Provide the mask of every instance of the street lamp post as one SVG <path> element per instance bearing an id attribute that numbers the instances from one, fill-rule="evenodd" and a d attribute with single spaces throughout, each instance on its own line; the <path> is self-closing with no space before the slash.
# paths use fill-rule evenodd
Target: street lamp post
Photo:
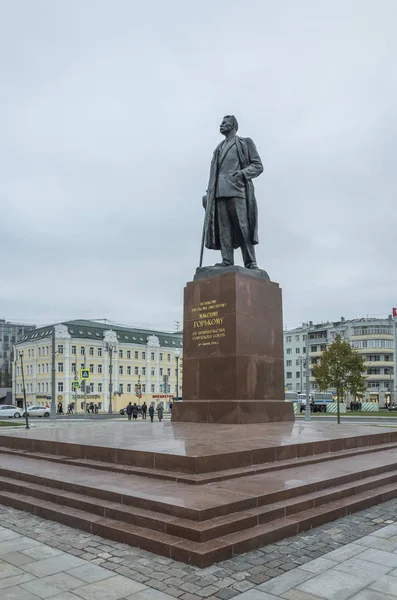
<path id="1" fill-rule="evenodd" d="M 112 414 L 113 412 L 112 400 L 113 390 L 112 371 L 113 367 L 112 362 L 113 351 L 114 353 L 117 349 L 116 345 L 108 343 L 106 345 L 106 350 L 109 354 L 109 361 L 110 359 L 109 368 L 109 403 L 108 414 Z"/>
<path id="2" fill-rule="evenodd" d="M 55 326 L 53 326 L 52 333 L 52 350 L 51 373 L 51 401 L 50 416 L 52 419 L 56 419 L 56 412 L 57 414 L 55 397 L 56 393 L 56 352 L 55 348 L 56 340 L 55 330 Z"/>
<path id="3" fill-rule="evenodd" d="M 179 362 L 180 354 L 181 354 L 180 350 L 176 350 L 174 356 L 175 354 L 176 364 L 176 382 L 177 392 L 176 397 L 178 401 L 179 395 Z"/>
<path id="4" fill-rule="evenodd" d="M 26 397 L 26 393 L 24 377 L 23 356 L 23 352 L 20 352 L 19 354 L 21 365 L 22 383 L 23 387 L 24 401 L 24 406 L 26 429 L 30 429 L 28 419 L 28 415 Z"/>
<path id="5" fill-rule="evenodd" d="M 310 393 L 310 328 L 307 332 L 306 343 L 306 396 L 305 417 L 305 421 L 311 421 Z"/>

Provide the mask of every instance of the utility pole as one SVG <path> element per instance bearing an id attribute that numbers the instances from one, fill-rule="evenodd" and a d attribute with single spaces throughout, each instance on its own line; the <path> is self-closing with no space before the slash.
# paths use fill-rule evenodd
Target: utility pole
<path id="1" fill-rule="evenodd" d="M 26 429 L 30 429 L 28 419 L 27 403 L 26 398 L 26 393 L 24 375 L 23 356 L 23 352 L 19 353 L 21 365 L 22 380 L 24 399 L 24 406 Z"/>
<path id="2" fill-rule="evenodd" d="M 112 361 L 113 353 L 116 349 L 116 346 L 110 343 L 106 343 L 106 350 L 109 354 L 109 403 L 108 414 L 113 414 L 112 395 L 113 397 L 113 378 L 112 380 L 113 372 L 113 366 Z"/>
<path id="3" fill-rule="evenodd" d="M 51 399 L 50 418 L 56 419 L 56 403 L 55 399 L 56 389 L 56 353 L 55 346 L 56 342 L 55 331 L 55 326 L 53 326 L 52 333 L 52 356 L 51 379 Z"/>
<path id="4" fill-rule="evenodd" d="M 306 344 L 306 396 L 305 417 L 305 421 L 311 421 L 310 398 L 310 339 L 309 335 L 311 331 L 309 329 L 307 333 Z"/>
<path id="5" fill-rule="evenodd" d="M 84 380 L 84 419 L 86 419 L 87 412 L 87 408 L 86 404 L 87 400 L 87 389 L 86 391 L 87 380 Z M 86 368 L 86 346 L 84 349 L 84 371 Z"/>

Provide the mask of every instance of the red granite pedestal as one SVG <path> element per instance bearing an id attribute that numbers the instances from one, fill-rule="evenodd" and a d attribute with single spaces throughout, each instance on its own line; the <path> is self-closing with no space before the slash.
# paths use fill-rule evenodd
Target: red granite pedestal
<path id="1" fill-rule="evenodd" d="M 282 310 L 281 291 L 278 284 L 247 273 L 229 272 L 187 283 L 185 290 L 184 308 L 183 402 L 174 403 L 172 421 L 206 423 L 251 423 L 281 421 L 294 421 L 293 404 L 285 403 L 284 384 Z"/>

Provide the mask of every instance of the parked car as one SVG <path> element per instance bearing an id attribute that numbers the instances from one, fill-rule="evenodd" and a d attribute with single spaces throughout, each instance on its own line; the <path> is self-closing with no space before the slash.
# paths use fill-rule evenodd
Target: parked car
<path id="1" fill-rule="evenodd" d="M 127 414 L 127 407 L 120 409 L 119 413 L 121 414 L 119 415 L 123 415 Z M 142 406 L 140 405 L 138 405 L 138 414 L 142 414 Z M 132 404 L 133 406 L 133 403 Z"/>
<path id="2" fill-rule="evenodd" d="M 34 405 L 36 406 L 32 406 L 28 407 L 27 412 L 29 417 L 50 417 L 50 409 L 49 409 L 44 406 Z"/>
<path id="3" fill-rule="evenodd" d="M 14 405 L 1 405 L 0 408 L 0 418 L 6 418 L 4 417 L 10 418 L 14 417 L 15 418 L 19 418 L 23 416 L 24 415 L 24 411 L 16 406 Z"/>

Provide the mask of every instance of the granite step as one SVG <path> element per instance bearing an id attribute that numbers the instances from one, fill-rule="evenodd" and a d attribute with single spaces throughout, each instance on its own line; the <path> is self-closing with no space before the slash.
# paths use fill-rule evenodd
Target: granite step
<path id="1" fill-rule="evenodd" d="M 79 494 L 91 499 L 104 500 L 155 512 L 192 521 L 201 522 L 235 513 L 251 510 L 315 493 L 378 476 L 391 477 L 397 468 L 397 452 L 391 450 L 368 457 L 368 466 L 362 465 L 363 457 L 351 457 L 349 462 L 345 459 L 317 466 L 317 471 L 309 465 L 304 468 L 292 468 L 273 474 L 270 482 L 270 475 L 261 474 L 240 479 L 237 487 L 234 480 L 206 485 L 202 496 L 197 496 L 196 487 L 178 483 L 166 482 L 162 483 L 141 477 L 111 473 L 105 478 L 101 477 L 97 471 L 89 468 L 65 465 L 55 465 L 35 460 L 27 461 L 22 457 L 3 455 L 0 470 L 0 476 L 68 492 Z M 206 501 L 201 502 L 201 497 Z"/>
<path id="2" fill-rule="evenodd" d="M 264 473 L 286 469 L 293 467 L 308 465 L 313 465 L 339 459 L 343 457 L 350 457 L 397 449 L 397 441 L 373 446 L 364 446 L 357 448 L 346 449 L 328 453 L 281 460 L 268 463 L 261 463 L 227 470 L 198 474 L 188 474 L 176 471 L 167 471 L 159 469 L 145 468 L 89 459 L 80 459 L 59 455 L 54 455 L 37 452 L 28 452 L 21 449 L 12 449 L 0 446 L 0 454 L 6 454 L 48 461 L 63 464 L 73 465 L 111 472 L 131 474 L 184 483 L 201 485 L 218 481 L 222 481 L 234 478 L 244 477 L 248 475 Z"/>
<path id="3" fill-rule="evenodd" d="M 361 493 L 378 487 L 382 485 L 397 482 L 397 469 L 396 471 L 370 477 L 358 482 L 354 482 L 321 490 L 271 504 L 267 504 L 199 522 L 169 515 L 151 510 L 127 506 L 117 502 L 96 498 L 92 498 L 81 494 L 59 490 L 47 486 L 24 482 L 8 477 L 0 476 L 0 490 L 17 494 L 26 495 L 72 508 L 77 508 L 96 515 L 174 535 L 197 542 L 205 542 L 223 535 L 259 525 L 279 518 L 288 517 L 296 513 L 318 507 L 328 503 L 348 497 L 353 497 Z"/>
<path id="4" fill-rule="evenodd" d="M 84 510 L 37 498 L 34 496 L 0 490 L 0 502 L 43 518 L 56 521 L 118 542 L 125 543 L 181 561 L 193 564 L 203 568 L 217 562 L 296 534 L 303 531 L 381 502 L 397 497 L 397 483 L 393 482 L 379 487 L 336 500 L 315 508 L 302 510 L 289 516 L 278 518 L 271 522 L 258 525 L 202 542 L 187 540 L 179 536 L 157 531 L 151 529 L 90 513 Z"/>

